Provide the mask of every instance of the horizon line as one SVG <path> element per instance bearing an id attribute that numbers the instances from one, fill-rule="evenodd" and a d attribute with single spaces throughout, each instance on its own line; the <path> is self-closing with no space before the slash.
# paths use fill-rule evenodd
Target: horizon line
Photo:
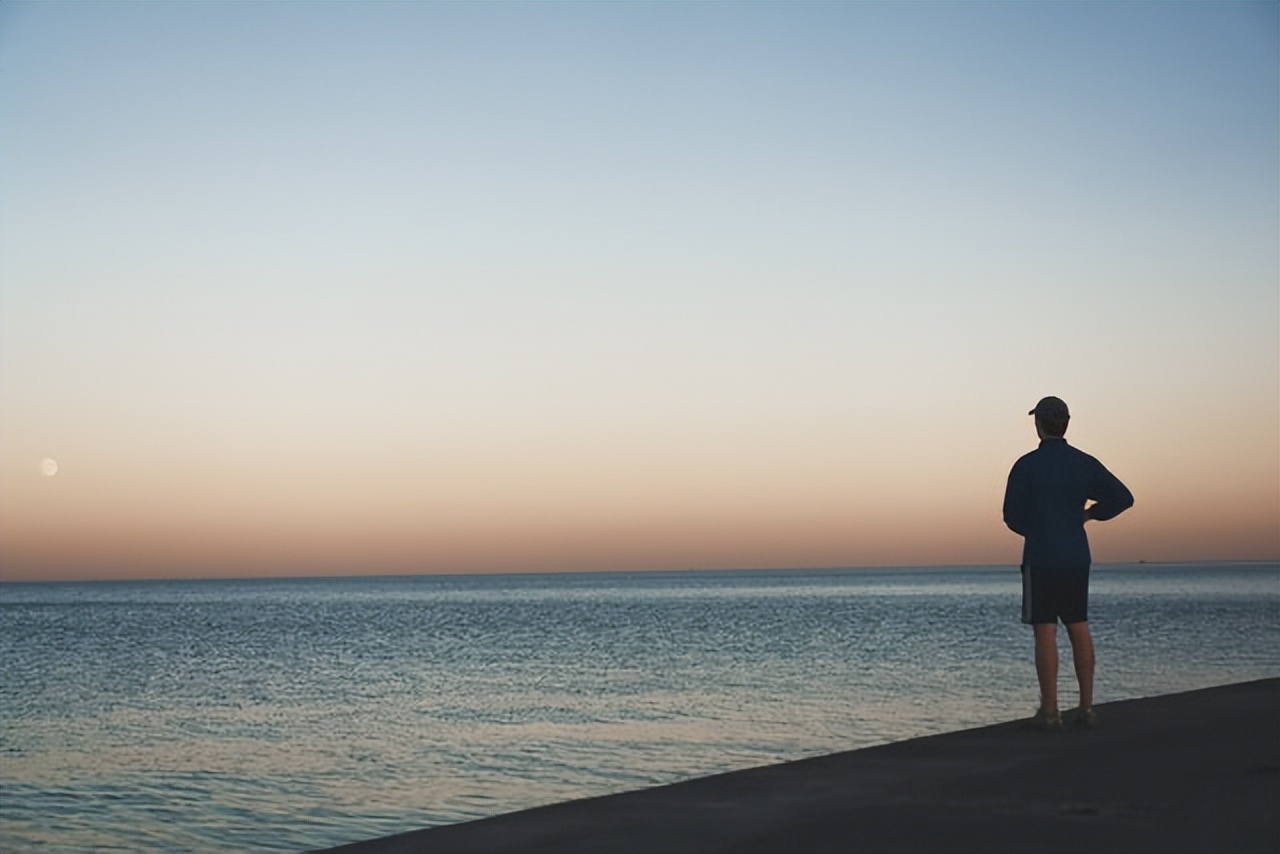
<path id="1" fill-rule="evenodd" d="M 580 569 L 513 571 L 458 571 L 355 573 L 214 575 L 27 579 L 0 579 L 0 585 L 75 584 L 174 582 L 216 582 L 403 579 L 420 578 L 459 578 L 476 577 L 493 578 L 602 575 L 711 574 L 828 573 L 879 571 L 966 570 L 984 569 L 995 570 L 1018 570 L 1020 565 L 1009 563 L 955 563 L 951 564 L 850 565 L 754 567 L 702 567 L 635 569 Z M 1212 565 L 1227 566 L 1280 564 L 1280 558 L 1232 558 L 1228 559 L 1105 561 L 1093 563 L 1090 569 L 1133 567 L 1179 567 Z"/>

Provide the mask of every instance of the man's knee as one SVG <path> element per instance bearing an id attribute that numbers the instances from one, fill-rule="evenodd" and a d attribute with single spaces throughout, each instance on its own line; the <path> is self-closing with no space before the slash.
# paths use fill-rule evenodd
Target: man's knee
<path id="1" fill-rule="evenodd" d="M 1057 624 L 1046 622 L 1044 623 L 1033 623 L 1032 627 L 1035 640 L 1040 643 L 1056 643 L 1056 636 Z"/>
<path id="2" fill-rule="evenodd" d="M 1069 641 L 1077 654 L 1092 652 L 1092 640 L 1087 621 L 1068 624 L 1066 627 Z"/>

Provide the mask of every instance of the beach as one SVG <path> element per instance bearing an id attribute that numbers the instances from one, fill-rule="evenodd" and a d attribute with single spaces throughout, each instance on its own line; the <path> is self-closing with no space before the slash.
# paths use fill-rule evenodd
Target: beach
<path id="1" fill-rule="evenodd" d="M 713 776 L 632 792 L 569 802 L 326 849 L 331 854 L 409 854 L 413 852 L 587 852 L 692 854 L 774 852 L 1001 852 L 1275 852 L 1280 845 L 1280 681 L 1275 678 L 1100 705 L 1098 728 L 1045 733 L 1020 720 Z"/>

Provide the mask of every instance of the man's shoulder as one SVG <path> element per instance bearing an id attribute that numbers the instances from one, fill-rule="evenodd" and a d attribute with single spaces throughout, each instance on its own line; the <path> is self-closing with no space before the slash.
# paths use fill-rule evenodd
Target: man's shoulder
<path id="1" fill-rule="evenodd" d="M 1072 460 L 1080 463 L 1092 465 L 1101 465 L 1096 458 L 1063 440 L 1058 440 L 1044 443 L 1024 454 L 1016 460 L 1013 466 L 1013 470 L 1041 465 L 1053 467 L 1060 466 L 1064 460 Z"/>
<path id="2" fill-rule="evenodd" d="M 1039 451 L 1049 454 L 1058 454 L 1075 458 L 1096 461 L 1093 456 L 1064 439 L 1047 440 L 1031 453 Z"/>
<path id="3" fill-rule="evenodd" d="M 1099 460 L 1090 454 L 1074 446 L 1063 442 L 1063 447 L 1075 458 L 1090 464 L 1100 464 Z"/>
<path id="4" fill-rule="evenodd" d="M 1013 464 L 1010 471 L 1011 475 L 1035 467 L 1037 459 L 1042 456 L 1039 447 L 1021 455 Z"/>
<path id="5" fill-rule="evenodd" d="M 1013 465 L 1015 468 L 1021 465 L 1025 465 L 1029 461 L 1035 458 L 1040 449 L 1036 448 L 1023 454 L 1015 460 Z"/>

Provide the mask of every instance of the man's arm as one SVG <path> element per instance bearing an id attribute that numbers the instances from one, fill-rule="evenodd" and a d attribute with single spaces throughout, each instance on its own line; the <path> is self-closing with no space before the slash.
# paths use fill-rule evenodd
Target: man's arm
<path id="1" fill-rule="evenodd" d="M 1134 505 L 1134 498 L 1130 490 L 1098 461 L 1093 486 L 1089 497 L 1096 502 L 1085 509 L 1085 520 L 1104 521 L 1113 518 Z"/>
<path id="2" fill-rule="evenodd" d="M 1003 504 L 1003 519 L 1007 527 L 1017 534 L 1025 536 L 1027 527 L 1026 514 L 1025 485 L 1019 471 L 1019 466 L 1015 464 L 1008 477 Z"/>

